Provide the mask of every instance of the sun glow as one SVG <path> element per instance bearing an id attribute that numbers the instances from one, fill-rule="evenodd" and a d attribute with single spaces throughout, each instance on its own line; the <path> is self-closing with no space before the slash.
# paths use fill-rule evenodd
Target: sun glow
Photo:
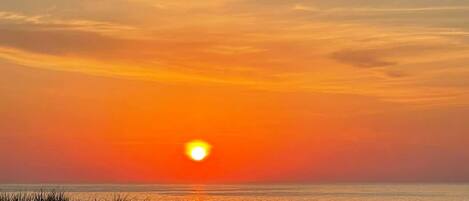
<path id="1" fill-rule="evenodd" d="M 210 153 L 211 146 L 207 142 L 200 140 L 196 140 L 186 143 L 186 155 L 191 159 L 195 161 L 203 161 Z"/>

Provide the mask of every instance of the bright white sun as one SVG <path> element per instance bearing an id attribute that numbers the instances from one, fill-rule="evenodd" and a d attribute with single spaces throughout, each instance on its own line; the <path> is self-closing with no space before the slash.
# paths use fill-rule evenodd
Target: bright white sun
<path id="1" fill-rule="evenodd" d="M 199 162 L 204 160 L 210 153 L 211 146 L 206 142 L 201 140 L 196 140 L 186 143 L 186 155 L 191 159 Z"/>

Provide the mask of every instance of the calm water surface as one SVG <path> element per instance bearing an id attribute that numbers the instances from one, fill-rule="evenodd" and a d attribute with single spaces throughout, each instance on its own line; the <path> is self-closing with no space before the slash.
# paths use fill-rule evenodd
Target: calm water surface
<path id="1" fill-rule="evenodd" d="M 129 200 L 138 201 L 302 201 L 306 200 L 311 201 L 469 201 L 469 184 L 346 184 L 302 185 L 12 185 L 0 185 L 0 191 L 7 192 L 33 191 L 48 190 L 55 189 L 60 191 L 64 191 L 73 198 L 85 201 L 99 201 L 112 200 L 113 197 L 119 195 L 126 196 Z"/>

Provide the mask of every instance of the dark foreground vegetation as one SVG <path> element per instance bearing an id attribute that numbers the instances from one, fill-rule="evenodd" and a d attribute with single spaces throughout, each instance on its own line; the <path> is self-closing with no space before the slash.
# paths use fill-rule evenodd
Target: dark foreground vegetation
<path id="1" fill-rule="evenodd" d="M 1 193 L 0 196 L 0 201 L 70 201 L 71 199 L 61 192 L 40 192 L 26 193 L 22 192 L 20 193 Z"/>
<path id="2" fill-rule="evenodd" d="M 76 201 L 78 200 L 74 200 L 67 196 L 62 192 L 57 192 L 51 191 L 53 192 L 29 192 L 7 193 L 0 193 L 0 201 Z M 119 195 L 114 195 L 114 196 L 111 201 L 132 201 L 127 196 Z M 95 200 L 93 201 L 97 201 L 99 200 Z"/>

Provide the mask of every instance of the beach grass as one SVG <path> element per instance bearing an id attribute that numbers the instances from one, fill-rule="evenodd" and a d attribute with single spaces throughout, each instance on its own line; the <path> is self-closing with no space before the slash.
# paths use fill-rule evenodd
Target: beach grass
<path id="1" fill-rule="evenodd" d="M 68 196 L 63 192 L 49 191 L 51 192 L 44 192 L 40 191 L 42 192 L 22 192 L 8 193 L 6 192 L 0 193 L 0 201 L 79 201 L 73 199 Z M 133 199 L 129 199 L 126 195 L 117 194 L 113 196 L 112 201 L 130 201 Z M 94 201 L 98 201 L 97 199 Z"/>
<path id="2" fill-rule="evenodd" d="M 63 193 L 64 192 L 57 192 L 51 191 L 53 192 L 28 192 L 8 193 L 1 193 L 0 196 L 0 201 L 70 201 L 72 200 Z"/>

